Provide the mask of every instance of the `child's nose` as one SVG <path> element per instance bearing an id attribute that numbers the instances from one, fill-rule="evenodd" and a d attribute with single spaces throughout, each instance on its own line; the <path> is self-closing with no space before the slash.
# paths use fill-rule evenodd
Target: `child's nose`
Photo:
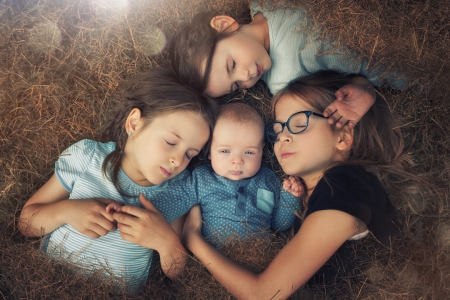
<path id="1" fill-rule="evenodd" d="M 183 158 L 184 153 L 183 155 L 179 154 L 174 154 L 176 155 L 173 155 L 170 159 L 171 164 L 175 167 L 176 167 L 180 166 Z"/>
<path id="2" fill-rule="evenodd" d="M 238 81 L 245 82 L 251 79 L 251 75 L 249 70 L 244 68 L 240 71 Z"/>
<path id="3" fill-rule="evenodd" d="M 240 155 L 237 155 L 233 157 L 232 160 L 232 164 L 236 164 L 239 165 L 243 164 L 243 161 Z"/>
<path id="4" fill-rule="evenodd" d="M 292 135 L 287 128 L 288 127 L 284 127 L 282 132 L 279 133 L 278 137 L 278 141 L 285 142 L 291 142 L 292 140 Z"/>

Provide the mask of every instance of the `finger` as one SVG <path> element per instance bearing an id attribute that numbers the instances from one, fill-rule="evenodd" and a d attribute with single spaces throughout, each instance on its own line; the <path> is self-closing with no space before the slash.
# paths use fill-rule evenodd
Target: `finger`
<path id="1" fill-rule="evenodd" d="M 323 115 L 326 117 L 332 116 L 337 110 L 335 102 L 332 103 L 324 110 Z"/>
<path id="2" fill-rule="evenodd" d="M 339 121 L 342 117 L 338 111 L 335 112 L 335 113 L 328 118 L 328 124 L 332 125 L 333 124 L 334 124 Z"/>
<path id="3" fill-rule="evenodd" d="M 289 176 L 289 179 L 291 183 L 291 187 L 293 185 L 296 185 L 298 183 L 296 177 L 292 176 Z"/>
<path id="4" fill-rule="evenodd" d="M 335 92 L 335 96 L 337 101 L 342 101 L 349 93 L 350 89 L 348 85 L 346 85 L 342 87 Z"/>
<path id="5" fill-rule="evenodd" d="M 95 219 L 92 220 L 93 223 L 103 228 L 107 231 L 111 231 L 116 229 L 115 220 L 112 214 L 108 214 L 105 208 L 105 210 L 100 212 L 100 214 L 95 216 Z"/>
<path id="6" fill-rule="evenodd" d="M 120 234 L 121 238 L 126 241 L 130 242 L 134 242 L 135 239 L 134 236 L 131 235 L 127 233 L 125 233 L 121 231 Z"/>
<path id="7" fill-rule="evenodd" d="M 116 212 L 113 214 L 113 218 L 120 224 L 133 225 L 136 219 L 135 215 L 128 213 L 128 211 L 126 211 L 131 209 L 129 208 L 135 208 L 139 209 L 140 208 L 129 206 L 125 206 L 122 208 L 122 212 Z"/>
<path id="8" fill-rule="evenodd" d="M 350 120 L 347 124 L 347 125 L 349 129 L 353 129 L 355 126 L 355 122 L 351 121 Z"/>
<path id="9" fill-rule="evenodd" d="M 291 186 L 291 181 L 290 183 L 289 179 L 287 179 L 283 181 L 283 189 L 288 190 L 289 190 Z"/>
<path id="10" fill-rule="evenodd" d="M 345 126 L 349 121 L 349 120 L 343 117 L 342 117 L 336 122 L 335 126 L 339 129 Z"/>
<path id="11" fill-rule="evenodd" d="M 96 232 L 89 230 L 81 233 L 84 234 L 84 235 L 89 237 L 92 238 L 96 239 L 100 237 L 101 236 L 96 233 Z"/>
<path id="12" fill-rule="evenodd" d="M 113 214 L 115 212 L 120 212 L 122 206 L 115 203 L 113 203 L 109 204 L 106 208 L 106 212 L 110 214 Z"/>
<path id="13" fill-rule="evenodd" d="M 121 232 L 131 235 L 132 235 L 134 231 L 133 228 L 133 227 L 123 223 L 118 223 L 118 228 L 120 231 Z"/>
<path id="14" fill-rule="evenodd" d="M 99 236 L 105 236 L 109 231 L 108 229 L 104 229 L 106 228 L 101 225 L 97 224 L 92 224 L 90 230 L 94 232 Z"/>
<path id="15" fill-rule="evenodd" d="M 149 200 L 145 198 L 143 194 L 140 194 L 139 196 L 139 200 L 146 210 L 155 211 L 159 213 L 159 211 Z"/>
<path id="16" fill-rule="evenodd" d="M 106 207 L 105 210 L 101 211 L 100 213 L 106 220 L 110 222 L 114 222 L 115 220 L 112 213 L 110 213 L 107 211 L 108 207 Z"/>

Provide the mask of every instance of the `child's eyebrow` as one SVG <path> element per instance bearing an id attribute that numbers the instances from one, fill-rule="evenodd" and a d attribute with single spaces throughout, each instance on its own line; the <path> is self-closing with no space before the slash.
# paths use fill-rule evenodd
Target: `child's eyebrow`
<path id="1" fill-rule="evenodd" d="M 172 131 L 171 132 L 171 133 L 181 140 L 183 140 L 183 138 L 176 133 Z M 187 150 L 192 150 L 197 152 L 198 153 L 201 151 L 195 148 L 190 148 Z"/>

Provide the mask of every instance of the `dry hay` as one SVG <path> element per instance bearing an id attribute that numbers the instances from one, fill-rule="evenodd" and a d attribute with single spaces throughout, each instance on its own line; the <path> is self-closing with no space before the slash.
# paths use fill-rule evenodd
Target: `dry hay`
<path id="1" fill-rule="evenodd" d="M 25 238 L 17 231 L 16 220 L 24 203 L 51 175 L 56 157 L 69 145 L 83 138 L 96 139 L 110 111 L 120 99 L 123 90 L 119 88 L 128 79 L 144 71 L 167 63 L 166 53 L 159 50 L 183 20 L 189 19 L 195 12 L 214 8 L 249 21 L 245 1 L 167 0 L 129 1 L 129 10 L 126 14 L 110 7 L 114 1 L 24 0 L 0 0 L 0 205 L 1 236 L 0 243 L 0 296 L 5 299 L 42 298 L 70 299 L 75 298 L 127 298 L 123 293 L 113 292 L 108 283 L 75 275 L 61 263 L 50 263 L 38 249 L 39 240 Z M 425 195 L 425 205 L 420 190 L 414 195 L 419 201 L 413 212 L 393 194 L 393 199 L 400 211 L 405 232 L 395 240 L 393 252 L 384 254 L 382 260 L 374 260 L 358 285 L 353 285 L 347 298 L 376 299 L 443 299 L 450 294 L 450 227 L 448 199 L 450 160 L 449 138 L 450 126 L 448 121 L 450 88 L 449 57 L 450 1 L 402 0 L 331 0 L 287 1 L 279 0 L 276 5 L 293 6 L 306 2 L 316 25 L 324 28 L 323 37 L 332 38 L 335 45 L 345 44 L 369 58 L 371 67 L 381 66 L 408 74 L 411 87 L 405 91 L 381 89 L 392 109 L 407 119 L 419 132 L 413 153 L 415 164 L 411 170 L 416 173 L 427 173 L 438 189 L 438 195 Z M 173 282 L 162 276 L 156 259 L 145 291 L 134 298 L 179 299 L 227 299 L 231 296 L 192 258 L 182 276 Z M 276 237 L 271 241 L 253 242 L 252 247 L 245 243 L 231 243 L 222 251 L 257 271 L 265 267 L 285 241 L 287 237 Z M 224 97 L 220 102 L 245 101 L 267 115 L 269 107 L 264 84 L 260 83 L 253 88 Z M 321 299 L 326 296 L 322 287 L 300 289 L 292 298 Z M 279 170 L 273 158 L 266 154 L 264 163 Z"/>

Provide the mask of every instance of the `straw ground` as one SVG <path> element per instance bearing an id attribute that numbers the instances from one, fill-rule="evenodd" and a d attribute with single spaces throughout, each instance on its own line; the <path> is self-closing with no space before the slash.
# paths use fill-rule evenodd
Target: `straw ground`
<path id="1" fill-rule="evenodd" d="M 40 240 L 24 238 L 17 229 L 17 218 L 24 203 L 52 174 L 55 160 L 66 147 L 83 138 L 97 139 L 109 114 L 121 98 L 125 81 L 138 74 L 167 63 L 167 56 L 163 48 L 180 23 L 190 18 L 197 11 L 214 8 L 248 21 L 249 12 L 245 1 L 167 0 L 128 1 L 126 14 L 117 1 L 59 0 L 0 0 L 0 197 L 0 261 L 0 299 L 19 299 L 126 298 L 124 294 L 114 291 L 108 283 L 75 275 L 62 263 L 50 263 L 38 249 Z M 316 24 L 324 29 L 322 37 L 333 38 L 334 45 L 345 44 L 370 60 L 370 67 L 384 66 L 388 70 L 397 70 L 407 74 L 410 88 L 404 91 L 381 89 L 393 111 L 405 117 L 418 132 L 418 138 L 414 146 L 412 172 L 428 174 L 438 193 L 430 196 L 417 191 L 407 203 L 400 201 L 399 195 L 391 195 L 399 210 L 404 232 L 395 242 L 393 251 L 380 255 L 363 274 L 360 284 L 350 286 L 352 294 L 345 295 L 345 299 L 446 299 L 450 293 L 450 228 L 448 194 L 450 179 L 449 105 L 450 93 L 450 68 L 448 52 L 450 48 L 450 2 L 446 0 L 378 0 L 331 0 L 285 1 L 279 0 L 266 5 L 296 6 L 305 3 Z M 171 281 L 164 277 L 155 262 L 145 290 L 135 298 L 178 299 L 228 299 L 232 297 L 192 258 L 179 280 Z M 251 248 L 245 243 L 229 243 L 224 252 L 257 271 L 266 265 L 287 240 L 286 236 L 275 236 L 271 241 L 254 241 Z M 269 102 L 265 86 L 261 83 L 251 89 L 235 93 L 218 101 L 225 102 L 242 100 L 255 106 L 268 117 Z M 327 296 L 321 287 L 300 289 L 292 299 L 321 299 Z M 273 158 L 266 154 L 264 163 L 278 170 Z"/>

